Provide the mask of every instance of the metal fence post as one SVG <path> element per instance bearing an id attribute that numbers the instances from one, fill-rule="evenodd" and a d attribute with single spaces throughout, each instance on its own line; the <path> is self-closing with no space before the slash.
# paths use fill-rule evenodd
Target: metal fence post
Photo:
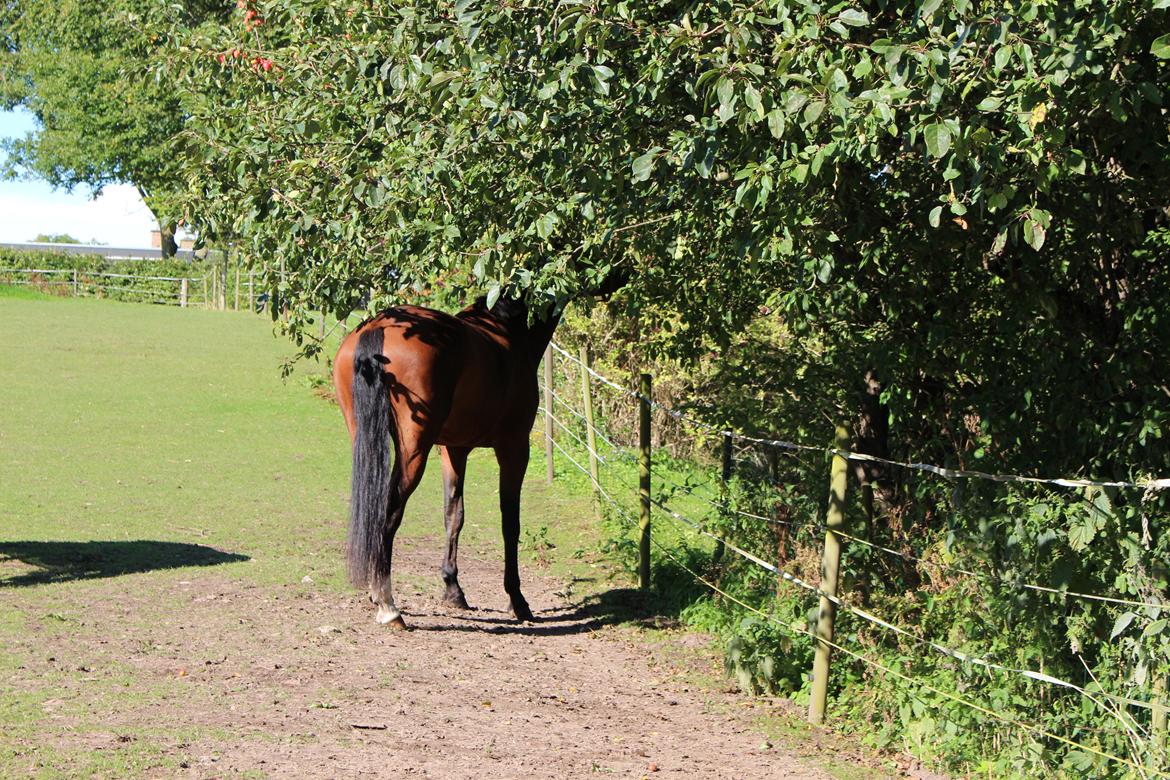
<path id="1" fill-rule="evenodd" d="M 601 517 L 601 501 L 599 491 L 599 470 L 598 459 L 596 454 L 597 450 L 590 376 L 591 359 L 590 352 L 587 346 L 581 346 L 579 353 L 579 357 L 581 364 L 583 405 L 586 422 L 586 439 L 589 450 L 589 466 L 592 483 L 593 503 L 595 520 L 600 521 Z"/>
<path id="2" fill-rule="evenodd" d="M 650 585 L 651 495 L 651 408 L 650 403 L 652 387 L 650 374 L 641 373 L 639 404 L 639 440 L 640 444 L 639 473 L 639 487 L 641 510 L 639 548 L 639 587 L 645 591 Z"/>
<path id="3" fill-rule="evenodd" d="M 550 485 L 554 480 L 553 439 L 554 432 L 552 415 L 553 393 L 553 353 L 551 343 L 546 349 L 544 355 L 544 391 L 545 427 L 546 480 Z"/>
<path id="4" fill-rule="evenodd" d="M 808 718 L 811 723 L 820 724 L 824 719 L 831 654 L 831 648 L 828 642 L 832 642 L 836 609 L 834 601 L 837 595 L 841 542 L 835 531 L 845 531 L 845 506 L 848 462 L 842 454 L 836 453 L 832 457 L 830 490 L 820 588 L 821 592 L 816 630 L 817 641 L 812 672 L 812 685 Z M 843 426 L 837 426 L 835 448 L 839 451 L 847 450 L 850 443 L 848 430 Z"/>

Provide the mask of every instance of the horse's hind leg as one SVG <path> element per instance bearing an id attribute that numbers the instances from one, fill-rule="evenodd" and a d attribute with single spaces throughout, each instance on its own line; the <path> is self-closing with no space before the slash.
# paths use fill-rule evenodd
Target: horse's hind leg
<path id="1" fill-rule="evenodd" d="M 520 498 L 522 485 L 529 458 L 529 446 L 526 438 L 516 444 L 495 449 L 500 471 L 500 501 L 505 558 L 504 587 L 510 598 L 513 613 L 518 620 L 531 621 L 535 618 L 521 592 L 517 557 L 520 532 Z"/>
<path id="2" fill-rule="evenodd" d="M 401 523 L 407 501 L 418 485 L 424 471 L 431 443 L 422 444 L 415 436 L 399 442 L 399 454 L 391 484 L 391 493 L 383 537 L 385 548 L 386 571 L 374 574 L 369 585 L 370 598 L 377 608 L 376 621 L 381 624 L 388 624 L 396 628 L 405 628 L 406 624 L 392 597 L 391 564 L 394 537 Z"/>
<path id="3" fill-rule="evenodd" d="M 444 516 L 447 543 L 445 549 L 442 564 L 442 576 L 445 584 L 444 603 L 460 609 L 469 609 L 465 596 L 458 582 L 457 554 L 459 537 L 464 521 L 463 483 L 467 461 L 470 450 L 466 448 L 441 447 L 444 490 Z"/>

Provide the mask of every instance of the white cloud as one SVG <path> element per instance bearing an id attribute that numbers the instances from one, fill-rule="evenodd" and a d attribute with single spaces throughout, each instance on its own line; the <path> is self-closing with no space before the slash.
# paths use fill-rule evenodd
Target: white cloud
<path id="1" fill-rule="evenodd" d="M 150 247 L 151 231 L 158 228 L 154 218 L 132 185 L 112 185 L 105 188 L 99 198 L 91 200 L 82 192 L 68 193 L 56 191 L 39 182 L 1 182 L 0 187 L 0 242 L 23 242 L 32 240 L 38 234 L 67 233 L 83 241 L 95 240 L 112 246 L 142 248 Z"/>

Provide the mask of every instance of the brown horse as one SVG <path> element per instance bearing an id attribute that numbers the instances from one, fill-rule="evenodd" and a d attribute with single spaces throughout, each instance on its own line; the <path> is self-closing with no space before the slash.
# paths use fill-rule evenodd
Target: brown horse
<path id="1" fill-rule="evenodd" d="M 439 445 L 442 459 L 447 543 L 442 564 L 446 604 L 468 608 L 458 580 L 457 551 L 459 534 L 464 521 L 463 482 L 469 451 L 477 447 L 493 447 L 500 468 L 500 501 L 505 557 L 504 587 L 516 619 L 527 621 L 534 619 L 520 588 L 517 555 L 521 487 L 529 458 L 529 437 L 538 404 L 537 367 L 560 317 L 556 313 L 530 325 L 528 307 L 521 301 L 504 297 L 489 309 L 482 300 L 453 316 L 427 308 L 408 306 L 389 309 L 358 327 L 344 340 L 334 361 L 334 385 L 353 443 L 352 499 L 348 539 L 348 563 L 351 580 L 358 588 L 366 588 L 377 609 L 377 622 L 402 628 L 406 626 L 391 594 L 392 545 L 407 501 L 420 482 L 432 445 Z"/>

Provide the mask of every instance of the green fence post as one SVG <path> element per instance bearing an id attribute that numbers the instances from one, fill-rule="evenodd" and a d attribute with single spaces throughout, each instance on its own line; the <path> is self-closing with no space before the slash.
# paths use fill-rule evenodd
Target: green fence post
<path id="1" fill-rule="evenodd" d="M 583 406 L 586 423 L 586 439 L 589 450 L 589 464 L 592 487 L 594 512 L 596 521 L 601 521 L 601 502 L 599 490 L 599 466 L 596 453 L 597 451 L 590 377 L 591 358 L 588 346 L 581 346 L 579 353 L 579 357 L 581 364 Z"/>
<path id="2" fill-rule="evenodd" d="M 722 435 L 721 458 L 721 497 L 724 507 L 720 512 L 725 518 L 729 513 L 728 508 L 730 503 L 729 484 L 732 468 L 732 454 L 733 440 L 729 432 Z M 725 544 L 718 540 L 712 558 L 713 563 L 721 563 L 725 550 Z"/>
<path id="3" fill-rule="evenodd" d="M 651 493 L 651 411 L 650 402 L 652 386 L 650 374 L 642 373 L 640 383 L 639 412 L 640 469 L 639 489 L 641 509 L 639 549 L 639 587 L 646 591 L 650 585 Z"/>
<path id="4" fill-rule="evenodd" d="M 812 686 L 808 718 L 811 723 L 820 724 L 824 719 L 831 654 L 830 642 L 833 638 L 836 605 L 833 600 L 837 597 L 841 542 L 835 531 L 845 531 L 845 505 L 848 461 L 840 452 L 848 449 L 850 442 L 848 430 L 843 426 L 837 426 L 835 446 L 837 452 L 832 456 L 830 490 L 820 588 L 821 592 L 816 630 L 817 641 L 812 672 Z"/>
<path id="5" fill-rule="evenodd" d="M 552 413 L 553 397 L 553 353 L 551 343 L 546 349 L 544 355 L 544 386 L 545 428 L 546 479 L 549 484 L 554 482 L 553 437 L 554 433 Z"/>

